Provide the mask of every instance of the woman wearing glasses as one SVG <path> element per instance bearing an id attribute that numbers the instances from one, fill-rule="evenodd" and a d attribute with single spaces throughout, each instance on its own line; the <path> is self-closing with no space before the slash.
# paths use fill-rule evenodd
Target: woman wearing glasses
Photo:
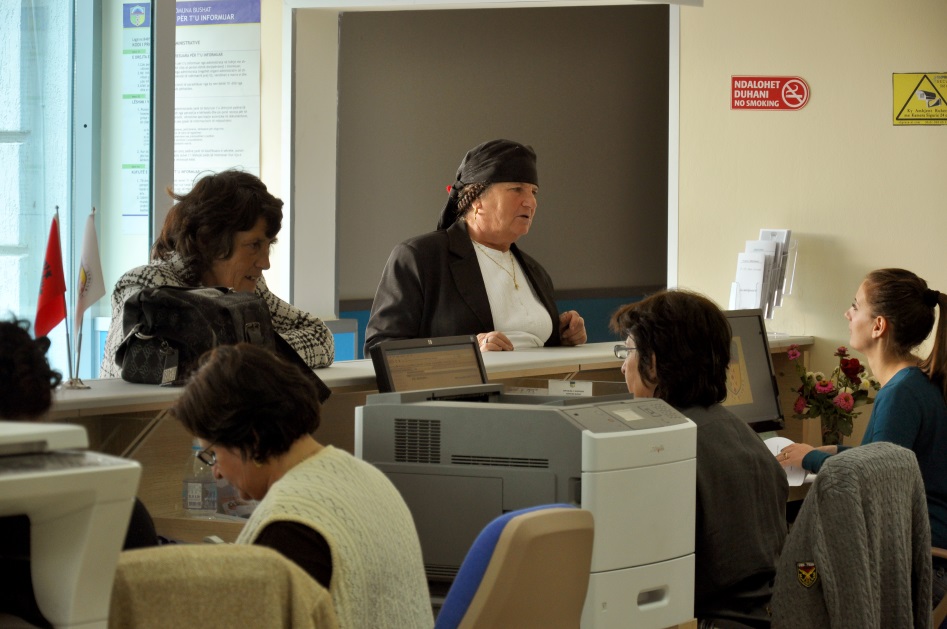
<path id="1" fill-rule="evenodd" d="M 637 397 L 656 397 L 668 402 L 697 425 L 697 468 L 695 612 L 702 628 L 770 627 L 768 604 L 771 596 L 776 562 L 787 533 L 785 507 L 788 494 L 787 477 L 766 446 L 747 425 L 720 405 L 727 398 L 727 373 L 731 352 L 731 330 L 725 316 L 712 301 L 695 293 L 676 290 L 657 293 L 640 302 L 623 306 L 612 316 L 611 328 L 626 339 L 624 346 L 616 346 L 616 354 L 625 361 L 622 368 L 629 391 Z"/>
<path id="2" fill-rule="evenodd" d="M 340 627 L 432 627 L 433 617 L 418 538 L 410 512 L 395 487 L 378 469 L 342 450 L 322 445 L 311 436 L 321 421 L 315 386 L 297 367 L 255 345 L 220 346 L 203 357 L 201 366 L 192 376 L 172 412 L 205 449 L 198 455 L 241 493 L 241 498 L 261 500 L 236 541 L 272 547 L 302 567 L 331 593 Z"/>

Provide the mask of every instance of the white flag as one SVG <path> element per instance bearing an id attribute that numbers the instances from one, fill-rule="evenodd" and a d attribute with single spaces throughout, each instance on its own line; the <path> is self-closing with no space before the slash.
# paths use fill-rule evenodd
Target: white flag
<path id="1" fill-rule="evenodd" d="M 83 318 L 83 312 L 105 294 L 105 288 L 94 221 L 94 210 L 88 217 L 84 234 L 80 262 L 75 317 L 74 321 L 76 338 L 78 338 Z"/>

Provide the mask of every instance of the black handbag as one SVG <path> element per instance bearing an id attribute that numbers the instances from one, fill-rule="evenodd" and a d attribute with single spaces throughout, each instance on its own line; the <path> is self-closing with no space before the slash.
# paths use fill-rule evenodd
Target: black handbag
<path id="1" fill-rule="evenodd" d="M 182 385 L 197 366 L 201 355 L 219 345 L 247 342 L 269 349 L 301 368 L 316 383 L 320 403 L 327 399 L 331 391 L 285 340 L 273 329 L 269 310 L 264 299 L 254 293 L 233 291 L 228 288 L 160 286 L 140 290 L 125 301 L 123 315 L 124 338 L 116 353 L 115 360 L 121 371 L 121 379 L 136 383 L 170 385 Z"/>

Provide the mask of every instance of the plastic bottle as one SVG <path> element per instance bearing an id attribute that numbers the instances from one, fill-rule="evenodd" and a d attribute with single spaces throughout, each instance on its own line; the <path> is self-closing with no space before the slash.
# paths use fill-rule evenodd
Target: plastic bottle
<path id="1" fill-rule="evenodd" d="M 205 464 L 197 455 L 201 452 L 202 448 L 197 440 L 194 440 L 191 453 L 185 471 L 182 492 L 182 506 L 187 515 L 201 517 L 213 517 L 217 512 L 217 483 L 211 467 Z"/>
<path id="2" fill-rule="evenodd" d="M 225 479 L 217 479 L 218 513 L 230 516 L 248 518 L 256 506 L 257 501 L 249 500 L 245 500 L 240 497 L 238 490 Z"/>

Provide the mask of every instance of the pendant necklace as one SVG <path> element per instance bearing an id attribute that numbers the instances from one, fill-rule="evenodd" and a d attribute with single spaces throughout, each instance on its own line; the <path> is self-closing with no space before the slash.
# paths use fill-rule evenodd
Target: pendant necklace
<path id="1" fill-rule="evenodd" d="M 510 276 L 513 282 L 515 290 L 519 289 L 518 283 L 516 277 L 516 264 L 511 250 L 507 250 L 511 263 L 512 272 L 504 265 L 495 259 L 487 252 L 485 248 L 475 241 L 472 242 L 480 249 L 487 258 L 499 267 L 509 276 Z"/>

